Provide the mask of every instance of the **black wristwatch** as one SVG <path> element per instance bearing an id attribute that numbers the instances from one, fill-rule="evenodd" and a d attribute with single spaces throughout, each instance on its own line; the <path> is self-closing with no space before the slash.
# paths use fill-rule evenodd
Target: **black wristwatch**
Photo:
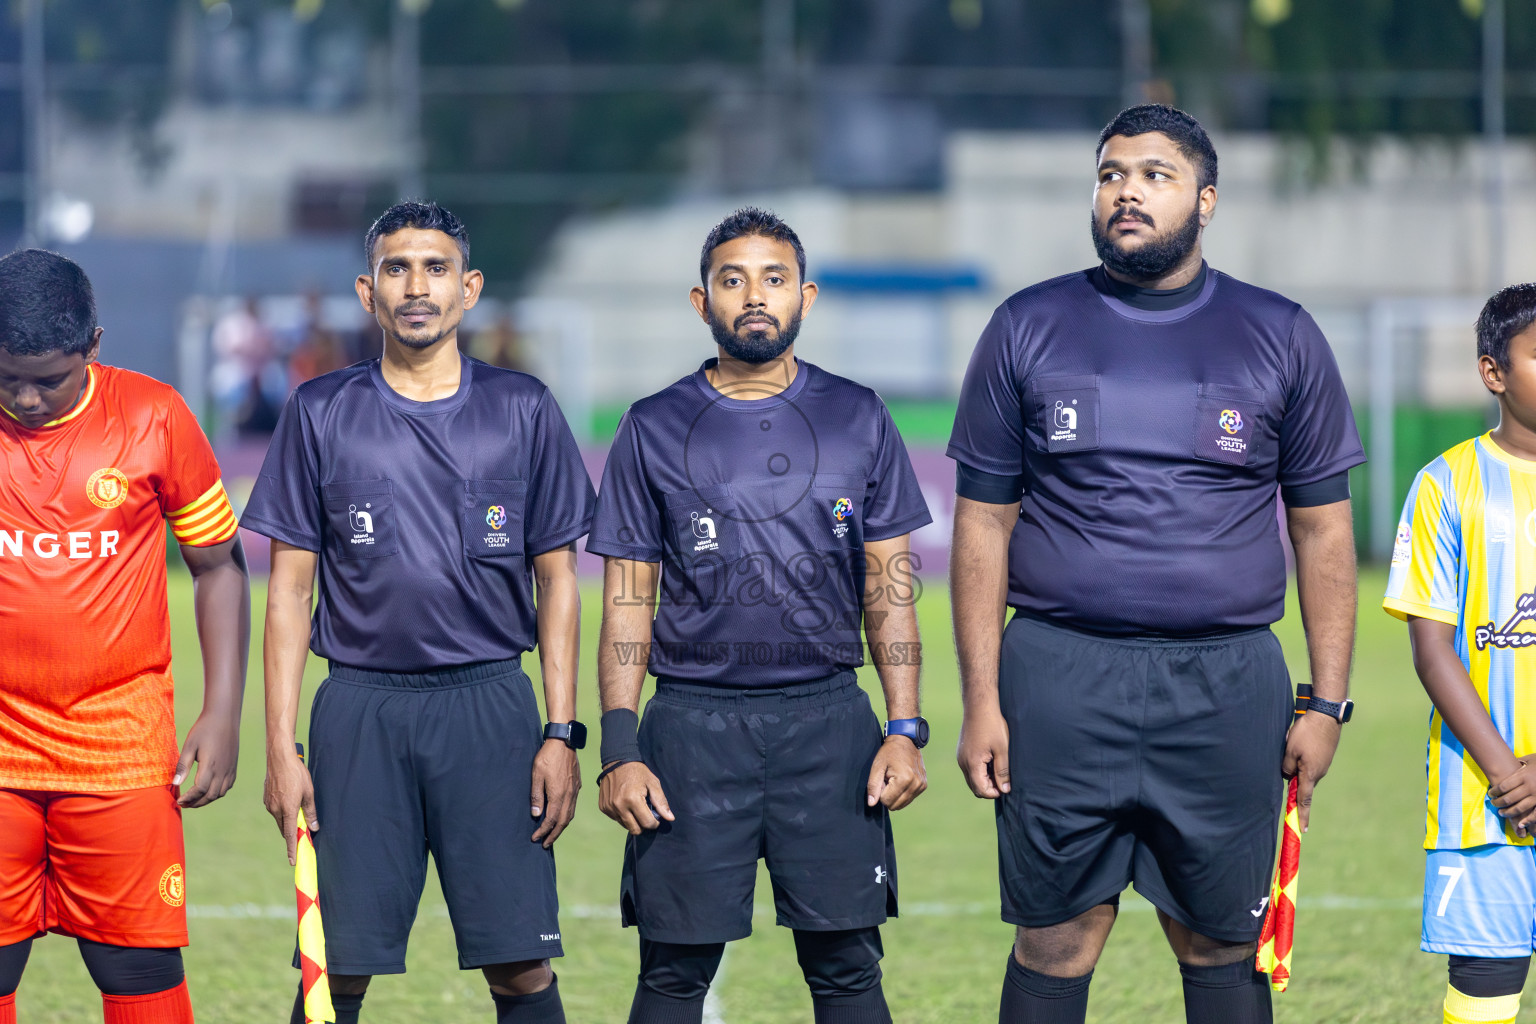
<path id="1" fill-rule="evenodd" d="M 584 724 L 576 720 L 572 720 L 567 723 L 548 723 L 544 728 L 542 737 L 546 740 L 555 739 L 563 742 L 573 750 L 580 750 L 585 747 L 587 738 L 587 730 Z"/>
<path id="2" fill-rule="evenodd" d="M 1309 699 L 1307 710 L 1320 713 L 1336 720 L 1341 724 L 1349 722 L 1354 708 L 1354 702 L 1347 698 L 1341 702 L 1328 701 L 1314 696 Z"/>
<path id="3" fill-rule="evenodd" d="M 906 719 L 892 720 L 886 723 L 885 736 L 904 736 L 910 739 L 916 748 L 921 749 L 926 746 L 929 740 L 929 725 L 925 718 L 918 717 Z"/>

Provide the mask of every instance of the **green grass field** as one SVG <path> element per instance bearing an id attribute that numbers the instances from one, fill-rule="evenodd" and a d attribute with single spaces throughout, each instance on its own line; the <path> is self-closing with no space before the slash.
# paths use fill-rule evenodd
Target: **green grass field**
<path id="1" fill-rule="evenodd" d="M 1276 1019 L 1285 1024 L 1438 1022 L 1445 981 L 1443 959 L 1418 952 L 1426 700 L 1410 668 L 1404 627 L 1378 610 L 1383 578 L 1368 573 L 1362 582 L 1362 616 L 1353 694 L 1360 706 L 1315 806 L 1304 849 L 1294 982 L 1276 1001 Z M 935 738 L 928 750 L 929 792 L 896 818 L 903 915 L 884 929 L 887 995 L 898 1022 L 983 1022 L 995 1020 L 999 986 L 1012 931 L 998 920 L 993 816 L 990 806 L 970 796 L 952 759 L 960 712 L 945 592 L 933 586 L 919 604 L 928 653 L 924 700 Z M 186 814 L 192 945 L 186 958 L 194 1003 L 204 1024 L 286 1023 L 298 975 L 288 966 L 293 940 L 292 878 L 277 830 L 261 805 L 263 754 L 259 654 L 255 655 L 245 708 L 241 776 L 232 793 L 214 806 Z M 616 902 L 623 833 L 596 809 L 594 748 L 582 758 L 587 781 L 577 818 L 558 845 L 566 958 L 557 965 L 568 1016 L 575 1024 L 624 1021 L 636 973 L 636 937 L 618 926 Z M 434 881 L 430 881 L 411 943 L 408 975 L 377 978 L 364 1007 L 369 1024 L 485 1022 L 493 1016 L 481 975 L 457 971 L 450 925 Z M 1146 1024 L 1183 1021 L 1178 973 L 1148 904 L 1131 895 L 1096 974 L 1089 1020 Z M 732 1024 L 809 1021 L 810 1007 L 787 931 L 774 927 L 767 879 L 760 879 L 756 933 L 730 948 L 717 986 L 719 1018 Z M 53 935 L 37 943 L 17 1001 L 22 1023 L 99 1021 L 101 1005 L 71 941 Z M 200 678 L 188 580 L 177 573 L 171 590 L 182 732 L 200 707 Z M 1298 678 L 1306 673 L 1300 626 L 1294 609 L 1277 628 Z M 582 717 L 596 724 L 595 684 L 590 659 L 583 665 Z M 596 634 L 599 595 L 586 593 L 584 635 L 589 652 Z M 1535 982 L 1519 1021 L 1536 1022 Z M 323 668 L 311 658 L 305 707 Z"/>

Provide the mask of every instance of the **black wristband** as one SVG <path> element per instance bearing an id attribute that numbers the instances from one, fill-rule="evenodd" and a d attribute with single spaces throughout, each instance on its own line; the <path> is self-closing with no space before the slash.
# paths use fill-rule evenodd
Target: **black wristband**
<path id="1" fill-rule="evenodd" d="M 632 763 L 643 763 L 637 758 L 622 758 L 609 764 L 599 772 L 596 782 L 599 786 L 604 779 L 622 766 Z"/>
<path id="2" fill-rule="evenodd" d="M 636 711 L 625 708 L 618 708 L 602 713 L 601 720 L 600 764 L 608 765 L 616 761 L 632 761 L 641 759 L 637 736 L 639 717 Z"/>

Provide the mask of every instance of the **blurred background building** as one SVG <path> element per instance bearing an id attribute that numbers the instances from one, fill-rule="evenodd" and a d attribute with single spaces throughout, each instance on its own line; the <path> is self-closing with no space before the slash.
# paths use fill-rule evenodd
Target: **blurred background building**
<path id="1" fill-rule="evenodd" d="M 941 449 L 968 352 L 992 308 L 1014 289 L 1094 263 L 1087 222 L 1096 131 L 1123 105 L 1152 99 L 1180 104 L 1211 127 L 1222 159 L 1219 213 L 1206 238 L 1213 266 L 1306 303 L 1332 339 L 1374 459 L 1355 484 L 1362 540 L 1382 556 L 1412 470 L 1483 424 L 1490 408 L 1473 370 L 1471 316 L 1494 286 L 1536 275 L 1536 5 L 1475 0 L 650 0 L 14 0 L 0 24 L 0 240 L 49 245 L 79 258 L 97 285 L 109 360 L 174 382 L 208 423 L 235 481 L 251 472 L 288 390 L 298 381 L 376 353 L 379 339 L 352 296 L 363 229 L 395 197 L 432 196 L 467 219 L 488 297 L 466 322 L 465 347 L 480 359 L 533 371 L 552 385 L 596 464 L 626 404 L 692 369 L 712 348 L 686 301 L 704 232 L 732 207 L 749 201 L 774 208 L 801 232 L 823 295 L 801 338 L 804 357 L 878 387 L 896 412 L 941 520 L 918 544 L 941 562 L 950 489 Z"/>

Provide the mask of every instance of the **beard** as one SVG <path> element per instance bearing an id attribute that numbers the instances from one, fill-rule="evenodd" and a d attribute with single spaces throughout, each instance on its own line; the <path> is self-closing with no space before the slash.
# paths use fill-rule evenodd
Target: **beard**
<path id="1" fill-rule="evenodd" d="M 408 348 L 419 350 L 431 347 L 456 330 L 459 325 L 458 321 L 442 324 L 439 330 L 431 334 L 421 334 L 411 335 L 405 334 L 401 328 L 401 320 L 408 312 L 424 310 L 440 316 L 442 312 L 441 308 L 432 303 L 419 301 L 397 307 L 394 311 L 397 329 L 390 331 L 391 336 L 402 345 Z"/>
<path id="2" fill-rule="evenodd" d="M 1188 257 L 1199 241 L 1200 227 L 1197 205 L 1181 223 L 1168 231 L 1155 234 L 1135 249 L 1128 252 L 1118 247 L 1107 235 L 1107 229 L 1122 219 L 1135 219 L 1156 228 L 1151 216 L 1138 212 L 1132 214 L 1127 207 L 1115 212 L 1102 230 L 1096 217 L 1091 214 L 1091 232 L 1097 255 L 1108 269 L 1121 276 L 1139 281 L 1153 280 L 1165 276 Z"/>
<path id="3" fill-rule="evenodd" d="M 760 365 L 777 358 L 793 344 L 798 334 L 802 319 L 801 311 L 797 309 L 787 324 L 782 324 L 771 314 L 760 312 L 742 314 L 729 326 L 711 309 L 709 315 L 709 325 L 715 341 L 731 358 L 747 363 Z M 776 330 L 776 334 L 759 327 L 742 330 L 740 325 L 748 318 L 765 317 Z"/>

